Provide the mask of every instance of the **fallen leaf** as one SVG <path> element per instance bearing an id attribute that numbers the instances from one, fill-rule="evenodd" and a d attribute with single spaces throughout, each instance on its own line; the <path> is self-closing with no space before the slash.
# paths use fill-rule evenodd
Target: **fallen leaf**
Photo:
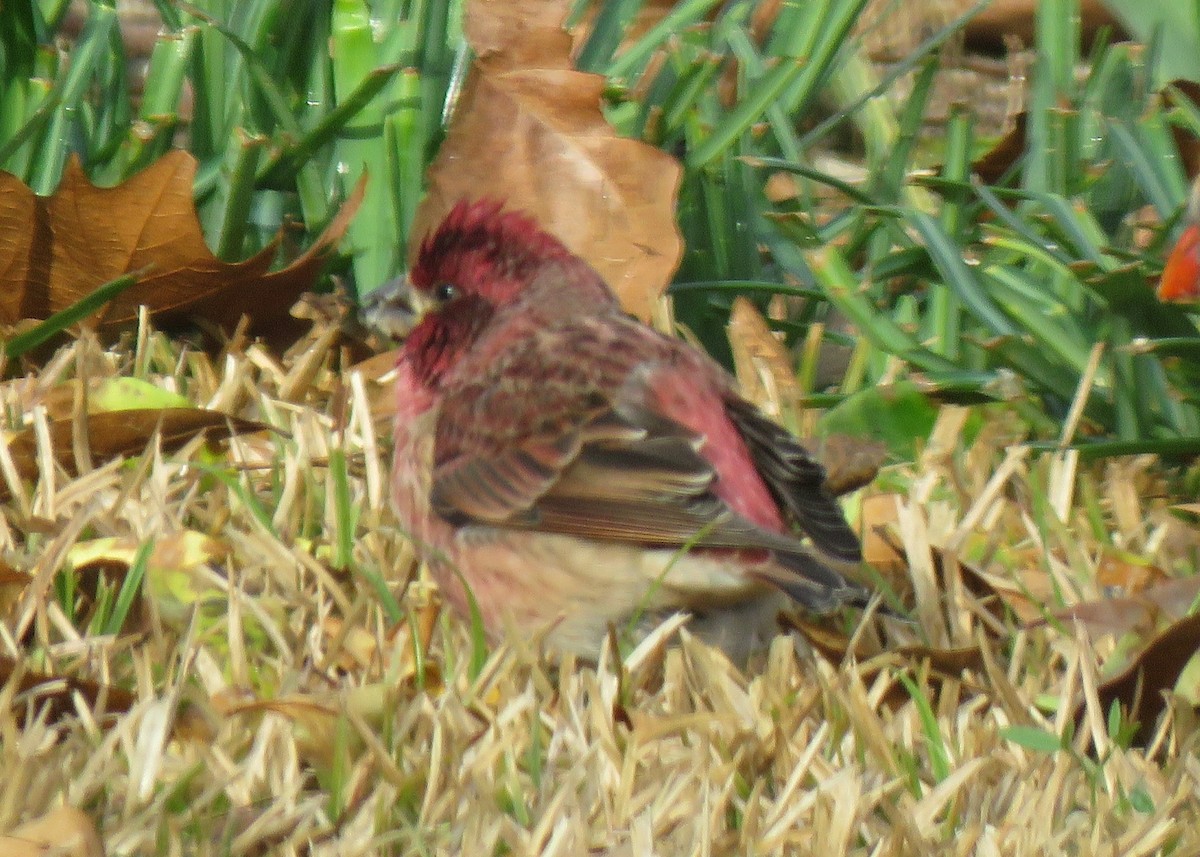
<path id="1" fill-rule="evenodd" d="M 1120 705 L 1126 722 L 1137 726 L 1134 738 L 1135 742 L 1148 740 L 1155 722 L 1166 707 L 1164 692 L 1174 688 L 1187 664 L 1200 648 L 1200 613 L 1182 619 L 1161 632 L 1136 655 L 1125 669 L 1101 683 L 1097 689 L 1101 711 L 1107 716 L 1114 702 Z M 1075 709 L 1074 721 L 1081 726 L 1085 713 L 1085 705 L 1081 701 Z"/>
<path id="2" fill-rule="evenodd" d="M 1013 116 L 1012 127 L 998 139 L 986 153 L 972 163 L 972 171 L 986 185 L 996 185 L 1015 165 L 1025 153 L 1027 114 L 1023 111 Z"/>
<path id="3" fill-rule="evenodd" d="M 1096 583 L 1108 591 L 1116 591 L 1129 595 L 1139 592 L 1168 579 L 1166 573 L 1160 568 L 1142 558 L 1124 551 L 1106 550 L 1101 556 L 1096 569 Z"/>
<path id="4" fill-rule="evenodd" d="M 114 188 L 92 186 L 76 157 L 68 163 L 58 190 L 50 197 L 38 197 L 15 176 L 0 172 L 0 272 L 7 286 L 0 293 L 0 324 L 12 325 L 27 318 L 44 319 L 76 302 L 104 282 L 139 271 L 139 282 L 114 299 L 99 316 L 99 324 L 110 327 L 133 321 L 141 304 L 165 321 L 194 316 L 231 328 L 246 313 L 260 329 L 287 317 L 288 308 L 313 284 L 328 252 L 344 232 L 362 197 L 362 184 L 306 252 L 280 271 L 268 271 L 278 251 L 279 237 L 245 262 L 227 263 L 215 257 L 206 244 L 194 209 L 193 185 L 198 162 L 186 152 L 175 150 Z"/>
<path id="5" fill-rule="evenodd" d="M 648 321 L 682 256 L 682 240 L 674 221 L 674 205 L 681 172 L 676 159 L 644 143 L 616 136 L 601 112 L 604 77 L 573 70 L 569 65 L 570 37 L 560 29 L 568 4 L 562 0 L 516 0 L 504 3 L 476 0 L 467 6 L 465 30 L 476 55 L 441 150 L 428 172 L 428 194 L 416 212 L 409 250 L 410 260 L 422 240 L 461 198 L 492 198 L 504 201 L 508 209 L 525 211 L 599 272 L 621 299 L 625 309 Z"/>
<path id="6" fill-rule="evenodd" d="M 88 414 L 86 418 L 87 434 L 94 463 L 141 452 L 156 432 L 160 432 L 162 447 L 167 451 L 178 449 L 199 435 L 212 442 L 235 435 L 272 429 L 263 423 L 237 418 L 218 411 L 193 408 L 164 408 L 115 411 Z M 8 440 L 9 450 L 18 474 L 24 478 L 34 479 L 39 473 L 37 441 L 34 427 L 29 427 L 15 434 Z M 73 420 L 66 419 L 49 422 L 51 446 L 56 458 L 72 473 L 77 472 L 73 446 Z"/>
<path id="7" fill-rule="evenodd" d="M 1188 178 L 1193 179 L 1200 175 L 1200 139 L 1189 130 L 1173 123 L 1170 127 L 1172 136 L 1178 150 L 1185 174 Z M 1179 101 L 1187 99 L 1189 108 L 1194 109 L 1200 107 L 1200 83 L 1191 80 L 1179 79 L 1171 82 L 1162 90 L 1162 97 L 1167 107 L 1175 107 Z"/>
<path id="8" fill-rule="evenodd" d="M 223 561 L 231 551 L 227 544 L 207 534 L 184 529 L 156 538 L 146 564 L 142 596 L 153 600 L 161 617 L 170 622 L 185 624 L 191 616 L 195 604 L 203 599 L 211 599 L 224 606 L 228 597 L 196 573 L 202 565 Z M 139 547 L 137 540 L 126 537 L 107 537 L 79 542 L 68 551 L 68 562 L 80 580 L 80 592 L 95 597 L 97 578 L 103 574 L 116 586 L 124 579 L 133 563 Z"/>
<path id="9" fill-rule="evenodd" d="M 928 672 L 926 685 L 935 697 L 946 681 L 964 681 L 963 673 L 969 671 L 982 672 L 984 668 L 984 655 L 977 645 L 943 649 L 916 645 L 901 646 L 881 652 L 872 651 L 861 644 L 852 647 L 850 638 L 841 632 L 791 614 L 783 614 L 780 619 L 785 628 L 799 633 L 818 653 L 832 664 L 842 667 L 852 656 L 859 676 L 868 686 L 881 671 L 903 664 L 912 665 L 914 673 Z M 902 685 L 896 683 L 886 693 L 883 701 L 893 707 L 903 704 L 911 697 Z"/>
<path id="10" fill-rule="evenodd" d="M 98 384 L 95 389 L 89 392 L 88 401 L 88 410 L 92 412 L 188 407 L 190 403 L 187 397 L 142 379 L 125 376 L 120 376 L 107 379 Z"/>
<path id="11" fill-rule="evenodd" d="M 967 44 L 977 49 L 1011 51 L 1010 40 L 1015 39 L 1026 45 L 1033 45 L 1037 0 L 993 0 L 966 24 L 965 33 Z M 1121 25 L 1103 4 L 1102 0 L 1082 0 L 1077 13 L 1084 43 L 1088 44 L 1101 28 L 1110 28 L 1118 34 L 1110 38 L 1119 39 L 1124 31 Z"/>
<path id="12" fill-rule="evenodd" d="M 800 633 L 825 658 L 835 664 L 842 664 L 850 654 L 859 662 L 866 662 L 880 653 L 871 651 L 862 646 L 851 647 L 849 637 L 822 624 L 790 615 L 786 617 L 787 627 Z M 935 670 L 948 674 L 955 674 L 968 669 L 983 669 L 982 656 L 977 646 L 969 646 L 943 649 L 917 645 L 908 645 L 894 648 L 887 651 L 903 658 L 919 661 L 927 660 Z"/>
<path id="13" fill-rule="evenodd" d="M 875 439 L 883 442 L 897 460 L 913 460 L 916 455 L 916 439 L 928 438 L 938 416 L 938 409 L 916 383 L 905 380 L 893 384 L 868 387 L 846 398 L 824 414 L 819 423 L 821 431 Z"/>
<path id="14" fill-rule="evenodd" d="M 1164 619 L 1171 621 L 1179 620 L 1191 612 L 1200 598 L 1200 575 L 1172 580 L 1147 587 L 1130 596 L 1098 599 L 1079 603 L 1055 613 L 1055 617 L 1065 622 L 1082 622 L 1093 635 L 1113 634 L 1120 635 L 1143 629 L 1152 629 Z M 1026 625 L 1031 627 L 1045 623 L 1045 618 L 1039 618 Z"/>
<path id="15" fill-rule="evenodd" d="M 488 57 L 513 68 L 524 67 L 571 69 L 570 52 L 573 37 L 563 28 L 568 6 L 559 0 L 508 0 L 501 2 L 474 0 L 468 4 L 464 22 L 464 30 L 468 41 L 478 57 Z"/>
<path id="16" fill-rule="evenodd" d="M 773 417 L 794 416 L 799 404 L 800 392 L 791 357 L 784 346 L 776 337 L 755 305 L 742 295 L 733 301 L 728 326 L 728 337 L 733 355 L 735 371 L 743 395 L 761 409 Z"/>
<path id="17" fill-rule="evenodd" d="M 863 487 L 873 481 L 888 456 L 887 446 L 879 441 L 842 434 L 832 434 L 819 439 L 817 454 L 826 471 L 825 487 L 835 496 L 841 496 Z"/>
<path id="18" fill-rule="evenodd" d="M 17 569 L 4 560 L 0 560 L 0 615 L 6 615 L 16 603 L 32 578 L 27 572 Z"/>
<path id="19" fill-rule="evenodd" d="M 214 701 L 214 706 L 221 715 L 229 717 L 257 716 L 269 713 L 286 718 L 290 722 L 297 749 L 305 758 L 321 767 L 328 768 L 334 764 L 338 753 L 344 751 L 335 738 L 339 721 L 348 715 L 361 717 L 372 723 L 379 723 L 394 712 L 396 685 L 389 681 L 354 685 L 343 693 L 325 692 L 284 694 L 271 699 L 248 698 L 223 702 Z M 354 745 L 361 743 L 353 731 L 347 736 Z"/>
<path id="20" fill-rule="evenodd" d="M 950 559 L 965 592 L 973 601 L 975 607 L 992 617 L 996 622 L 984 625 L 984 632 L 994 637 L 1000 628 L 1006 626 L 1010 611 L 1019 621 L 1032 621 L 1044 617 L 1044 606 L 1034 605 L 1029 596 L 1044 595 L 1048 598 L 1054 594 L 1053 585 L 1041 570 L 1025 572 L 1020 587 L 1015 581 L 984 572 L 967 562 L 960 555 Z M 912 583 L 907 556 L 903 545 L 893 532 L 899 527 L 899 503 L 903 495 L 888 493 L 864 497 L 861 506 L 861 530 L 863 534 L 863 560 L 877 572 L 904 603 L 911 603 Z M 947 552 L 935 546 L 929 546 L 934 577 L 941 582 L 947 579 Z"/>
<path id="21" fill-rule="evenodd" d="M 94 823 L 86 813 L 72 806 L 62 806 L 21 825 L 5 835 L 0 836 L 0 852 L 7 857 L 92 857 L 105 857 L 105 848 Z"/>
<path id="22" fill-rule="evenodd" d="M 128 691 L 83 678 L 58 675 L 49 675 L 28 670 L 12 658 L 0 654 L 0 687 L 16 679 L 18 692 L 14 697 L 14 711 L 33 713 L 45 708 L 51 723 L 75 712 L 75 697 L 79 696 L 88 707 L 94 711 L 103 698 L 104 710 L 110 714 L 127 712 L 135 702 L 135 696 Z"/>
<path id="23" fill-rule="evenodd" d="M 190 407 L 191 403 L 185 396 L 145 380 L 131 377 L 114 375 L 110 377 L 89 377 L 87 385 L 86 408 L 89 413 L 150 408 Z M 37 405 L 43 405 L 50 420 L 68 420 L 75 413 L 83 398 L 83 379 L 71 378 L 57 384 L 48 390 L 42 390 L 35 386 L 20 400 L 24 411 L 29 412 Z"/>

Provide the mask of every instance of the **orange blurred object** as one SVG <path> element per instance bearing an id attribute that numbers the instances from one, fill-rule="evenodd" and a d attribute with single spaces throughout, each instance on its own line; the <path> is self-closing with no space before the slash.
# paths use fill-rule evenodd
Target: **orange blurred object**
<path id="1" fill-rule="evenodd" d="M 1186 215 L 1187 225 L 1170 254 L 1163 271 L 1157 291 L 1158 298 L 1165 302 L 1194 302 L 1200 299 L 1200 180 L 1193 184 Z"/>

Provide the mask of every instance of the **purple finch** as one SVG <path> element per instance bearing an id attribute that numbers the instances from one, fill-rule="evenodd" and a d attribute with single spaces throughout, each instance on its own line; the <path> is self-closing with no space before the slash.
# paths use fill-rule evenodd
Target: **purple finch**
<path id="1" fill-rule="evenodd" d="M 588 265 L 527 218 L 491 202 L 459 203 L 421 246 L 409 278 L 414 297 L 428 308 L 405 342 L 398 365 L 393 498 L 401 521 L 421 551 L 445 597 L 462 615 L 469 613 L 468 587 L 493 638 L 509 625 L 525 632 L 548 628 L 550 646 L 595 658 L 610 625 L 638 630 L 668 611 L 688 611 L 698 633 L 732 652 L 745 652 L 776 614 L 782 592 L 809 609 L 823 611 L 866 600 L 867 591 L 848 582 L 805 548 L 793 526 L 808 536 L 815 550 L 837 562 L 859 562 L 860 543 L 824 485 L 824 470 L 797 441 L 737 394 L 732 378 L 706 355 L 625 315 L 612 291 Z"/>

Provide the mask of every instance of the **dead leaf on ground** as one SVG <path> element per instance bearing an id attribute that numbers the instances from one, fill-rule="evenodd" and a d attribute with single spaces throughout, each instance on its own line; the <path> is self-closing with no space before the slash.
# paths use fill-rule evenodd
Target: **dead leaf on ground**
<path id="1" fill-rule="evenodd" d="M 1120 635 L 1144 629 L 1152 629 L 1164 619 L 1175 621 L 1189 614 L 1200 597 L 1200 575 L 1170 580 L 1141 590 L 1131 596 L 1099 599 L 1076 604 L 1053 615 L 1063 622 L 1080 622 L 1094 635 L 1112 634 Z M 1046 623 L 1043 617 L 1029 623 L 1030 627 Z"/>
<path id="2" fill-rule="evenodd" d="M 844 434 L 831 434 L 819 441 L 817 450 L 819 459 L 826 471 L 825 487 L 835 496 L 841 496 L 865 486 L 873 481 L 889 455 L 886 444 L 867 438 L 862 438 Z"/>
<path id="3" fill-rule="evenodd" d="M 54 722 L 75 712 L 75 697 L 79 696 L 94 713 L 100 701 L 104 700 L 103 710 L 111 714 L 128 712 L 137 699 L 128 691 L 84 678 L 43 674 L 25 669 L 19 662 L 0 654 L 0 687 L 16 679 L 18 692 L 14 698 L 14 711 L 33 714 L 47 708 L 49 721 Z"/>
<path id="4" fill-rule="evenodd" d="M 1033 45 L 1037 0 L 994 0 L 966 23 L 965 32 L 967 44 L 977 49 L 1000 50 L 1010 50 L 1010 41 L 1014 38 L 1027 45 Z M 1102 27 L 1113 28 L 1119 39 L 1124 31 L 1119 22 L 1100 0 L 1082 0 L 1079 7 L 1080 27 L 1084 44 L 1088 44 Z M 969 4 L 964 2 L 960 4 L 965 9 Z"/>
<path id="5" fill-rule="evenodd" d="M 829 661 L 840 665 L 850 654 L 859 662 L 866 662 L 881 653 L 870 651 L 863 646 L 851 647 L 851 639 L 843 633 L 829 628 L 823 624 L 806 620 L 796 616 L 786 616 L 787 627 L 798 632 Z M 935 670 L 949 674 L 969 669 L 983 669 L 982 656 L 977 645 L 951 648 L 935 648 L 919 645 L 907 645 L 890 649 L 889 653 L 913 660 L 928 660 Z"/>
<path id="6" fill-rule="evenodd" d="M 14 829 L 6 835 L 0 835 L 0 852 L 7 857 L 104 857 L 105 849 L 94 822 L 86 813 L 72 806 L 61 806 Z"/>
<path id="7" fill-rule="evenodd" d="M 16 568 L 4 560 L 0 560 L 0 615 L 7 614 L 18 600 L 31 579 L 30 575 L 26 572 Z"/>
<path id="8" fill-rule="evenodd" d="M 155 602 L 159 617 L 170 623 L 185 624 L 190 619 L 194 605 L 207 596 L 226 602 L 226 596 L 206 585 L 197 573 L 203 565 L 223 563 L 232 549 L 228 544 L 207 534 L 193 530 L 183 529 L 161 535 L 155 539 L 144 570 L 144 579 L 136 602 L 118 633 L 124 634 L 141 627 L 143 603 L 146 598 Z M 104 537 L 79 542 L 68 551 L 67 562 L 78 580 L 77 589 L 80 599 L 77 609 L 77 625 L 86 626 L 91 621 L 101 578 L 113 587 L 119 587 L 133 565 L 140 546 L 138 540 L 130 537 Z"/>
<path id="9" fill-rule="evenodd" d="M 791 357 L 783 343 L 777 339 L 757 307 L 744 296 L 737 296 L 732 305 L 727 335 L 733 354 L 736 376 L 743 395 L 774 418 L 794 416 L 799 406 L 800 391 Z"/>
<path id="10" fill-rule="evenodd" d="M 430 671 L 424 678 L 426 689 L 441 680 L 432 664 L 417 665 L 415 651 L 428 652 L 440 606 L 432 600 L 417 613 L 415 627 L 407 622 L 396 624 L 382 639 L 371 630 L 359 625 L 353 625 L 336 616 L 327 617 L 320 625 L 328 644 L 325 648 L 343 671 L 374 679 L 385 676 L 399 683 L 410 683 L 416 679 L 418 668 Z M 412 639 L 416 630 L 416 642 Z"/>
<path id="11" fill-rule="evenodd" d="M 984 671 L 984 656 L 977 645 L 952 648 L 936 648 L 918 645 L 900 646 L 883 652 L 871 651 L 862 645 L 852 646 L 851 639 L 841 632 L 797 616 L 784 614 L 782 618 L 785 628 L 796 631 L 823 657 L 834 665 L 843 665 L 850 656 L 854 658 L 860 678 L 868 686 L 879 672 L 900 663 L 909 663 L 917 667 L 928 664 L 928 684 L 935 695 L 945 681 L 962 681 L 964 672 L 971 671 L 980 672 Z M 895 685 L 886 695 L 883 701 L 892 706 L 902 705 L 910 696 L 902 685 Z"/>
<path id="12" fill-rule="evenodd" d="M 428 174 L 428 194 L 417 210 L 409 250 L 411 259 L 419 244 L 461 198 L 503 200 L 509 209 L 525 211 L 597 270 L 620 297 L 625 309 L 648 321 L 682 256 L 682 239 L 675 225 L 674 208 L 681 168 L 672 156 L 639 141 L 617 137 L 600 111 L 605 78 L 570 68 L 571 39 L 560 27 L 569 5 L 561 0 L 517 0 L 507 3 L 475 1 L 467 6 L 465 29 L 476 55 L 445 140 Z"/>
<path id="13" fill-rule="evenodd" d="M 25 318 L 43 319 L 75 303 L 103 283 L 129 273 L 142 271 L 139 282 L 110 303 L 100 314 L 100 325 L 111 327 L 133 321 L 141 304 L 164 320 L 197 317 L 232 328 L 243 314 L 250 316 L 258 331 L 288 319 L 288 311 L 302 293 L 310 289 L 329 251 L 345 231 L 362 197 L 362 184 L 307 251 L 280 271 L 269 271 L 278 251 L 279 237 L 248 260 L 230 264 L 215 257 L 206 244 L 194 209 L 193 186 L 197 164 L 191 154 L 176 149 L 115 188 L 92 186 L 75 157 L 68 163 L 58 190 L 51 197 L 39 197 L 14 176 L 0 171 L 0 273 L 8 286 L 0 293 L 0 324 L 13 325 Z"/>
<path id="14" fill-rule="evenodd" d="M 1111 550 L 1105 550 L 1099 560 L 1096 572 L 1096 583 L 1107 591 L 1118 591 L 1123 594 L 1133 594 L 1147 589 L 1169 579 L 1164 570 L 1145 559 L 1124 551 Z"/>
<path id="15" fill-rule="evenodd" d="M 218 411 L 195 408 L 164 408 L 115 411 L 89 414 L 85 419 L 93 463 L 141 452 L 156 432 L 160 432 L 162 447 L 166 452 L 178 449 L 199 435 L 210 441 L 225 439 L 233 435 L 272 430 L 267 424 L 239 418 Z M 9 453 L 21 478 L 33 479 L 39 474 L 38 449 L 35 428 L 30 426 L 9 438 Z M 49 422 L 50 443 L 56 458 L 72 473 L 77 472 L 73 440 L 73 420 L 67 419 Z"/>
<path id="16" fill-rule="evenodd" d="M 998 184 L 1003 177 L 1011 170 L 1024 154 L 1026 141 L 1027 114 L 1023 111 L 1013 117 L 1013 125 L 985 154 L 972 163 L 972 171 L 986 185 Z"/>
<path id="17" fill-rule="evenodd" d="M 1101 711 L 1106 718 L 1114 702 L 1120 704 L 1126 723 L 1136 724 L 1135 743 L 1148 741 L 1155 722 L 1166 707 L 1165 692 L 1174 688 L 1187 664 L 1200 648 L 1200 613 L 1182 619 L 1161 632 L 1138 653 L 1124 670 L 1101 683 L 1097 689 Z M 1087 706 L 1081 701 L 1075 709 L 1074 720 L 1081 729 Z"/>
<path id="18" fill-rule="evenodd" d="M 342 692 L 322 691 L 288 693 L 269 699 L 248 696 L 242 699 L 212 700 L 218 715 L 231 718 L 272 714 L 286 718 L 291 723 L 297 748 L 306 758 L 325 768 L 333 764 L 339 748 L 335 738 L 338 720 L 346 716 L 359 717 L 376 724 L 392 713 L 396 700 L 396 685 L 391 682 L 373 682 L 354 686 Z M 357 735 L 350 733 L 350 741 L 357 743 Z"/>
<path id="19" fill-rule="evenodd" d="M 1200 175 L 1200 138 L 1190 131 L 1172 123 L 1170 129 L 1184 167 L 1185 174 L 1190 180 Z M 1187 106 L 1193 109 L 1200 107 L 1200 83 L 1188 80 L 1177 79 L 1168 84 L 1162 91 L 1162 97 L 1168 107 L 1176 106 L 1178 101 L 1185 99 L 1191 103 Z"/>
<path id="20" fill-rule="evenodd" d="M 863 497 L 861 512 L 864 561 L 878 572 L 903 602 L 911 602 L 912 586 L 908 560 L 903 544 L 894 532 L 899 525 L 900 494 L 888 493 Z M 953 568 L 965 591 L 979 611 L 995 619 L 993 623 L 984 625 L 985 632 L 993 636 L 1005 625 L 1010 610 L 1019 620 L 1026 621 L 1045 615 L 1026 597 L 1028 580 L 1021 585 L 984 572 L 959 557 L 953 557 Z M 933 573 L 938 581 L 947 581 L 947 552 L 935 546 L 930 546 Z M 1033 573 L 1032 588 L 1042 590 L 1042 583 L 1037 572 Z M 1045 591 L 1052 592 L 1048 579 Z"/>

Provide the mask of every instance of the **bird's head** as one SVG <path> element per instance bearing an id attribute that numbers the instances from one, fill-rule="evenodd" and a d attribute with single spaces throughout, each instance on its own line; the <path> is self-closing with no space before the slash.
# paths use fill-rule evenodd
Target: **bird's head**
<path id="1" fill-rule="evenodd" d="M 435 305 L 445 304 L 457 297 L 479 297 L 495 308 L 517 299 L 548 265 L 565 262 L 575 258 L 559 240 L 541 229 L 532 219 L 521 213 L 503 211 L 503 204 L 492 199 L 473 202 L 461 201 L 454 206 L 440 225 L 423 240 L 409 278 L 412 288 Z"/>
<path id="2" fill-rule="evenodd" d="M 537 323 L 587 307 L 616 305 L 616 299 L 600 277 L 581 259 L 570 252 L 558 239 L 541 229 L 533 219 L 521 213 L 503 210 L 503 203 L 490 200 L 457 203 L 439 226 L 423 240 L 407 279 L 409 301 L 420 320 L 406 339 L 404 353 L 421 376 L 431 385 L 479 339 L 497 316 L 519 315 L 528 323 Z"/>

